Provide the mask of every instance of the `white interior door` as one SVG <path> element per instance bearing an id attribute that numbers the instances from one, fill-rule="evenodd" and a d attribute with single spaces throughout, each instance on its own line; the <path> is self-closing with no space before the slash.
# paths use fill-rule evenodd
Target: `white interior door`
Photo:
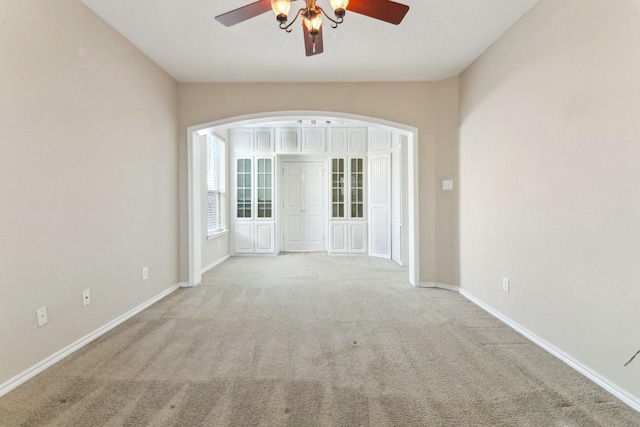
<path id="1" fill-rule="evenodd" d="M 369 156 L 369 256 L 391 259 L 391 156 L 389 152 L 385 154 L 375 155 Z"/>
<path id="2" fill-rule="evenodd" d="M 324 230 L 325 226 L 324 215 L 324 189 L 325 185 L 324 178 L 324 162 L 292 162 L 286 161 L 284 165 L 284 180 L 283 215 L 284 251 L 324 251 Z"/>

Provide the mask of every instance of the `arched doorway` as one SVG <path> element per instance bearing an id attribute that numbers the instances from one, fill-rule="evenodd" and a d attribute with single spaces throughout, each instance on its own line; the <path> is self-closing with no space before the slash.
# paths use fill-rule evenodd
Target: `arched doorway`
<path id="1" fill-rule="evenodd" d="M 365 116 L 337 112 L 315 111 L 286 111 L 282 112 L 269 112 L 233 117 L 188 127 L 188 232 L 189 286 L 197 286 L 201 281 L 201 215 L 200 211 L 201 201 L 201 174 L 200 161 L 202 155 L 200 145 L 201 138 L 216 128 L 224 126 L 250 126 L 277 121 L 313 119 L 320 117 L 365 124 L 397 131 L 404 135 L 408 159 L 407 169 L 408 221 L 408 245 L 409 283 L 416 287 L 419 283 L 419 228 L 418 213 L 419 200 L 418 181 L 418 132 L 416 128 L 402 124 Z"/>

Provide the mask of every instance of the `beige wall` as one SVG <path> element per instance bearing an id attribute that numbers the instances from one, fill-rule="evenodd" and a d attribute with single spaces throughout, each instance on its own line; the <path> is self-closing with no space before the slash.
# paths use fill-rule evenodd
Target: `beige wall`
<path id="1" fill-rule="evenodd" d="M 543 0 L 461 76 L 460 161 L 460 267 L 462 288 L 640 399 L 640 359 L 623 366 L 640 347 L 640 145 L 640 3 L 636 0 L 607 1 L 603 0 Z M 503 275 L 511 278 L 511 292 L 507 293 L 500 288 Z"/>
<path id="2" fill-rule="evenodd" d="M 178 282 L 178 218 L 177 83 L 77 0 L 3 0 L 0 4 L 0 175 L 0 384 L 149 299 Z M 46 305 L 50 323 L 38 329 L 35 311 Z M 92 303 L 84 308 L 81 303 L 81 291 L 91 289 Z M 148 265 L 150 279 L 141 281 L 141 268 Z"/>
<path id="3" fill-rule="evenodd" d="M 404 124 L 418 128 L 419 134 L 419 153 L 421 282 L 445 282 L 456 286 L 457 262 L 450 252 L 449 241 L 455 240 L 457 227 L 453 204 L 445 198 L 456 198 L 453 193 L 442 196 L 436 185 L 436 176 L 456 174 L 455 155 L 457 147 L 458 78 L 454 78 L 434 83 L 372 83 L 260 84 L 180 83 L 179 88 L 180 172 L 181 230 L 181 276 L 183 281 L 188 280 L 187 201 L 187 127 L 222 119 L 256 113 L 300 110 L 338 112 L 367 116 Z M 441 272 L 435 262 L 441 262 L 444 267 Z M 443 203 L 445 207 L 438 211 L 438 203 Z"/>

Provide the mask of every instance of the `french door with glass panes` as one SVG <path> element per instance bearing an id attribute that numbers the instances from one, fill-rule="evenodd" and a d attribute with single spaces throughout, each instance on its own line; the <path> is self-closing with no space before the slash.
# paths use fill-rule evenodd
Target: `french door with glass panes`
<path id="1" fill-rule="evenodd" d="M 235 209 L 233 213 L 234 225 L 234 253 L 239 254 L 248 253 L 275 253 L 275 225 L 274 182 L 274 159 L 269 157 L 260 157 L 248 156 L 236 158 L 234 167 L 235 181 Z"/>
<path id="2" fill-rule="evenodd" d="M 360 156 L 351 157 L 336 157 L 331 159 L 331 174 L 330 241 L 330 253 L 367 253 L 366 195 L 365 186 L 366 179 L 365 172 L 365 158 Z"/>

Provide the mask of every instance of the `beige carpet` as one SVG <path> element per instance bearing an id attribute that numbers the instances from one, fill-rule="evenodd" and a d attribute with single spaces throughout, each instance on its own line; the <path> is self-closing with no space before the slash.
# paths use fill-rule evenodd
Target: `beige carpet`
<path id="1" fill-rule="evenodd" d="M 286 254 L 273 258 L 232 258 L 207 273 L 201 286 L 176 292 L 0 399 L 0 425 L 5 426 L 31 425 L 82 426 L 500 426 L 639 426 L 640 414 L 452 291 L 411 288 L 407 283 L 408 271 L 389 261 L 360 257 L 331 257 L 321 254 Z"/>

